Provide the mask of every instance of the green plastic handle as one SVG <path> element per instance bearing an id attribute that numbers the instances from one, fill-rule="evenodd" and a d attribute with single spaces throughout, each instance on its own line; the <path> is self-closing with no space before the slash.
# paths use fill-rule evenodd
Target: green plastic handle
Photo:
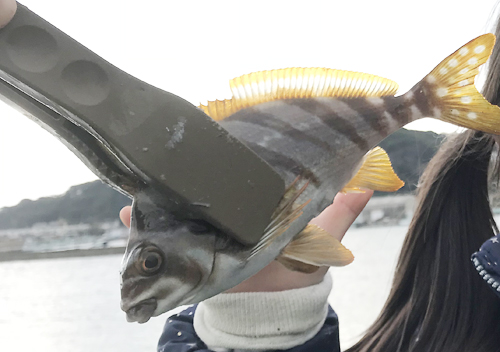
<path id="1" fill-rule="evenodd" d="M 141 81 L 110 64 L 19 3 L 17 12 L 12 21 L 0 31 L 0 93 L 6 101 L 29 113 L 49 130 L 63 138 L 65 143 L 73 145 L 73 150 L 77 155 L 80 147 L 58 132 L 63 124 L 50 122 L 49 117 L 72 123 L 81 129 L 83 134 L 90 134 L 112 157 L 107 162 L 121 163 L 118 167 L 128 177 L 135 176 L 149 186 L 159 190 L 171 201 L 184 206 L 187 213 L 203 218 L 244 244 L 254 244 L 259 240 L 284 192 L 284 181 L 269 165 L 200 110 L 185 100 Z M 47 107 L 41 114 L 41 106 Z"/>

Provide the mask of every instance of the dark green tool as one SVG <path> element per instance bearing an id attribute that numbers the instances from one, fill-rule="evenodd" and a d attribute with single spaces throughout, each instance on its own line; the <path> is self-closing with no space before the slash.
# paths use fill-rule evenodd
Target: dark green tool
<path id="1" fill-rule="evenodd" d="M 255 244 L 259 240 L 284 192 L 284 182 L 270 166 L 193 105 L 181 98 L 145 83 L 113 66 L 23 6 L 18 4 L 17 13 L 11 22 L 0 31 L 0 97 L 8 103 L 17 107 L 58 137 L 90 168 L 104 181 L 132 197 L 137 189 L 151 188 L 157 191 L 148 194 L 160 194 L 165 207 L 177 216 L 205 220 L 245 244 Z"/>

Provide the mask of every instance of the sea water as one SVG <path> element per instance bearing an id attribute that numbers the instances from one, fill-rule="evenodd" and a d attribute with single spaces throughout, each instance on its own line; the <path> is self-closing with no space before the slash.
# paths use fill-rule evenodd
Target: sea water
<path id="1" fill-rule="evenodd" d="M 80 352 L 88 351 L 115 352 L 155 351 L 157 342 L 168 314 L 152 319 L 147 324 L 127 323 L 124 314 L 120 309 L 119 278 L 120 255 L 5 262 L 0 262 L 0 351 L 26 352 L 30 351 L 51 352 L 65 351 Z M 329 300 L 339 316 L 342 348 L 352 345 L 377 316 L 388 294 L 396 261 L 407 227 L 373 227 L 349 230 L 343 242 L 356 256 L 354 263 L 346 267 L 330 270 L 335 284 Z"/>

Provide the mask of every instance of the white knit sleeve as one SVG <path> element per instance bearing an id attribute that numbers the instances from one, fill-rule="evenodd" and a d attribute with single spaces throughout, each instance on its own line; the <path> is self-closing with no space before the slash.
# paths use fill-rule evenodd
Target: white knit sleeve
<path id="1" fill-rule="evenodd" d="M 308 287 L 276 292 L 259 292 L 227 293 L 221 294 L 206 300 L 198 305 L 194 318 L 194 326 L 196 333 L 211 350 L 237 349 L 267 350 L 278 349 L 286 349 L 303 344 L 316 335 L 323 325 L 328 312 L 328 299 L 332 286 L 331 276 L 328 272 L 321 283 Z"/>

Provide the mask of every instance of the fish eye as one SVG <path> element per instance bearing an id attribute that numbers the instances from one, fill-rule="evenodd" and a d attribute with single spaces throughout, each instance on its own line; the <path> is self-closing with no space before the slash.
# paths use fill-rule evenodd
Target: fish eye
<path id="1" fill-rule="evenodd" d="M 145 274 L 151 275 L 156 273 L 161 267 L 163 262 L 163 258 L 161 254 L 155 249 L 150 248 L 146 248 L 141 252 L 140 259 L 138 262 L 138 269 Z"/>

